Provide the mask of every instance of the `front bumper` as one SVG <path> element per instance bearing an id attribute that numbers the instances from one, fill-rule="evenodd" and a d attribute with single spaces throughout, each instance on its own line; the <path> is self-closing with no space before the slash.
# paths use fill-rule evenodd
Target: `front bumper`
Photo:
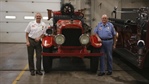
<path id="1" fill-rule="evenodd" d="M 99 52 L 101 53 L 56 53 L 58 52 L 54 53 L 47 53 L 43 52 L 42 55 L 44 56 L 57 57 L 82 57 L 80 58 L 87 57 L 98 57 L 103 55 L 103 53 Z"/>

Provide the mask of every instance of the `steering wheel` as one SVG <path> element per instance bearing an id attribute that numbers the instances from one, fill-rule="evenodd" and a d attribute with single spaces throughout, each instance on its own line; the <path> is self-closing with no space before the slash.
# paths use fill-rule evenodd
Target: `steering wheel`
<path id="1" fill-rule="evenodd" d="M 73 15 L 74 13 L 74 7 L 69 3 L 64 4 L 61 8 L 61 13 L 64 15 Z"/>

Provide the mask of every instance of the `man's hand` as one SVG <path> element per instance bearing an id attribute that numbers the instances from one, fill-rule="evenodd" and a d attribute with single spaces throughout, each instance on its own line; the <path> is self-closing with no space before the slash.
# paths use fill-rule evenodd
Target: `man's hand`
<path id="1" fill-rule="evenodd" d="M 116 44 L 114 44 L 113 47 L 114 50 L 116 48 Z"/>
<path id="2" fill-rule="evenodd" d="M 39 37 L 34 39 L 36 40 L 34 41 L 39 42 L 41 38 Z"/>
<path id="3" fill-rule="evenodd" d="M 101 40 L 97 34 L 95 34 L 97 38 L 97 41 L 100 42 L 101 42 Z"/>
<path id="4" fill-rule="evenodd" d="M 101 42 L 101 40 L 98 36 L 97 38 L 98 42 Z"/>
<path id="5" fill-rule="evenodd" d="M 27 46 L 30 46 L 30 42 L 28 40 L 26 43 Z"/>

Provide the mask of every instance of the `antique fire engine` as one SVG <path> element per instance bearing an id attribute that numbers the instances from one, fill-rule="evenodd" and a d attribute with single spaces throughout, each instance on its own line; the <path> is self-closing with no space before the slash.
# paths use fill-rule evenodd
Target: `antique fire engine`
<path id="1" fill-rule="evenodd" d="M 136 13 L 138 14 L 138 16 L 135 21 L 133 20 L 127 19 L 125 20 L 113 18 L 109 18 L 110 21 L 114 24 L 115 28 L 119 35 L 118 37 L 117 48 L 115 51 L 117 53 L 122 57 L 128 61 L 132 64 L 136 66 L 141 69 L 144 69 L 149 68 L 149 8 L 147 7 L 143 8 L 138 9 Z M 116 11 L 115 12 L 116 14 Z"/>
<path id="2" fill-rule="evenodd" d="M 69 3 L 63 4 L 60 11 L 53 11 L 48 9 L 48 17 L 49 19 L 53 18 L 53 26 L 46 30 L 47 35 L 42 39 L 43 53 L 42 52 L 43 57 L 43 67 L 45 72 L 47 73 L 51 70 L 52 66 L 52 60 L 55 58 L 72 57 L 85 58 L 89 58 L 90 60 L 90 69 L 92 72 L 96 72 L 98 68 L 98 63 L 99 59 L 98 58 L 103 54 L 100 52 L 100 48 L 102 45 L 101 41 L 97 40 L 97 38 L 95 35 L 91 35 L 90 33 L 91 29 L 83 20 L 84 18 L 84 14 L 80 11 L 74 11 L 74 7 Z M 52 15 L 53 13 L 53 17 Z"/>

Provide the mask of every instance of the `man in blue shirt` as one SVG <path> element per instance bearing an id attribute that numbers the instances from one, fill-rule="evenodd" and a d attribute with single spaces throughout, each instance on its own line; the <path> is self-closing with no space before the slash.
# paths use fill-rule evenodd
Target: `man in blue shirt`
<path id="1" fill-rule="evenodd" d="M 116 46 L 116 32 L 112 23 L 108 22 L 108 18 L 106 14 L 102 15 L 102 22 L 98 23 L 97 27 L 94 29 L 94 32 L 97 37 L 102 40 L 102 44 L 101 51 L 102 53 L 103 51 L 104 55 L 100 57 L 100 74 L 99 72 L 98 76 L 102 76 L 105 75 L 105 56 L 107 56 L 107 75 L 111 75 L 112 73 L 112 60 L 113 62 L 112 57 L 112 48 L 113 50 Z"/>

